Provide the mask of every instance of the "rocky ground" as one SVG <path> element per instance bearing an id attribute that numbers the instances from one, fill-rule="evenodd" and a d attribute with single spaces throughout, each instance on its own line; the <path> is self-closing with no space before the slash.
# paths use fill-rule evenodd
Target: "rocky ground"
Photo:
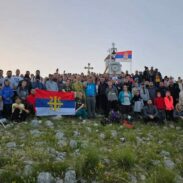
<path id="1" fill-rule="evenodd" d="M 120 125 L 112 125 L 102 126 L 99 120 L 82 122 L 74 118 L 51 118 L 47 119 L 43 118 L 38 120 L 37 119 L 22 123 L 16 124 L 8 124 L 6 130 L 0 125 L 0 183 L 62 183 L 75 183 L 77 182 L 86 183 L 90 182 L 95 183 L 125 183 L 129 182 L 134 183 L 183 183 L 183 121 L 176 124 L 171 124 L 160 126 L 153 124 L 144 125 L 139 122 L 135 124 L 135 129 L 127 129 Z"/>

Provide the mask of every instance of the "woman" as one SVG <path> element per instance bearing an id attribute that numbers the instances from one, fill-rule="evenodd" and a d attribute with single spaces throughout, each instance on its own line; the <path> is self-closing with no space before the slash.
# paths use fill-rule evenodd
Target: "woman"
<path id="1" fill-rule="evenodd" d="M 27 81 L 25 80 L 23 80 L 21 84 L 17 89 L 17 96 L 23 101 L 21 102 L 25 102 L 26 99 L 29 93 L 27 85 Z"/>
<path id="2" fill-rule="evenodd" d="M 108 81 L 108 87 L 106 89 L 107 105 L 107 109 L 106 118 L 111 110 L 117 111 L 118 109 L 118 93 L 117 88 L 113 85 L 112 81 Z"/>
<path id="3" fill-rule="evenodd" d="M 124 85 L 123 88 L 123 92 L 122 90 L 119 94 L 119 101 L 121 106 L 121 110 L 122 114 L 129 114 L 131 111 L 131 104 L 132 96 L 131 92 L 128 91 L 128 89 L 127 85 Z"/>
<path id="4" fill-rule="evenodd" d="M 171 95 L 170 91 L 167 91 L 164 99 L 166 112 L 166 116 L 167 120 L 172 121 L 170 120 L 174 120 L 173 114 L 174 108 L 174 101 L 172 96 Z"/>

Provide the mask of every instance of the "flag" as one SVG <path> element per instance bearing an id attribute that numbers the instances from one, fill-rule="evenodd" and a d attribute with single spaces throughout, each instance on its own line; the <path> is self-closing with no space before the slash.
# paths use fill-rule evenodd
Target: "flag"
<path id="1" fill-rule="evenodd" d="M 42 116 L 59 115 L 75 115 L 75 99 L 74 92 L 59 92 L 42 90 L 37 89 L 36 92 L 35 96 L 36 98 L 36 115 L 38 116 Z"/>
<path id="2" fill-rule="evenodd" d="M 131 62 L 132 60 L 132 51 L 125 51 L 121 52 L 117 52 L 115 56 L 115 60 L 121 62 Z"/>

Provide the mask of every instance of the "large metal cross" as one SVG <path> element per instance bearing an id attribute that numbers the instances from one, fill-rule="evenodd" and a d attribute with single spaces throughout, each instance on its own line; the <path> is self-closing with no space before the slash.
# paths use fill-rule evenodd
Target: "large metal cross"
<path id="1" fill-rule="evenodd" d="M 90 70 L 93 70 L 93 66 L 92 68 L 90 63 L 89 62 L 87 68 L 86 66 L 83 68 L 88 70 L 88 72 L 87 70 L 88 74 L 90 74 Z"/>

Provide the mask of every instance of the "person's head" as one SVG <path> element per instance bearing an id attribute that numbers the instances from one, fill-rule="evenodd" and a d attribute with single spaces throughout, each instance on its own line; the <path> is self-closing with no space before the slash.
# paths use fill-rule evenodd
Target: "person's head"
<path id="1" fill-rule="evenodd" d="M 126 85 L 123 86 L 123 91 L 126 92 L 128 91 L 128 86 Z"/>
<path id="2" fill-rule="evenodd" d="M 92 83 L 93 82 L 93 78 L 92 77 L 88 77 L 88 83 Z"/>
<path id="3" fill-rule="evenodd" d="M 135 96 L 139 96 L 140 94 L 139 90 L 135 91 Z"/>
<path id="4" fill-rule="evenodd" d="M 25 88 L 27 85 L 27 81 L 25 80 L 23 80 L 21 84 L 22 88 Z"/>
<path id="5" fill-rule="evenodd" d="M 147 102 L 148 105 L 152 105 L 152 100 L 149 99 Z"/>
<path id="6" fill-rule="evenodd" d="M 161 97 L 161 92 L 157 92 L 157 97 Z"/>
<path id="7" fill-rule="evenodd" d="M 71 82 L 70 79 L 67 79 L 66 82 L 66 86 L 69 86 Z"/>
<path id="8" fill-rule="evenodd" d="M 181 112 L 183 110 L 183 106 L 179 103 L 177 103 L 175 107 L 176 111 Z"/>
<path id="9" fill-rule="evenodd" d="M 53 80 L 53 75 L 51 74 L 49 74 L 49 80 Z"/>
<path id="10" fill-rule="evenodd" d="M 31 89 L 30 93 L 33 95 L 35 95 L 35 89 Z"/>
<path id="11" fill-rule="evenodd" d="M 37 75 L 35 76 L 40 76 L 40 70 L 36 70 L 35 74 Z"/>
<path id="12" fill-rule="evenodd" d="M 103 77 L 100 78 L 101 83 L 104 83 L 105 82 L 105 78 Z"/>
<path id="13" fill-rule="evenodd" d="M 18 95 L 15 99 L 15 103 L 20 104 L 21 102 L 20 96 L 19 98 Z"/>
<path id="14" fill-rule="evenodd" d="M 5 87 L 6 86 L 9 86 L 10 84 L 10 82 L 7 78 L 4 82 Z"/>
<path id="15" fill-rule="evenodd" d="M 152 87 L 154 86 L 153 82 L 149 82 L 149 86 Z"/>
<path id="16" fill-rule="evenodd" d="M 170 91 L 166 91 L 166 97 L 172 96 L 171 95 Z"/>
<path id="17" fill-rule="evenodd" d="M 109 82 L 108 80 L 108 87 L 111 88 L 112 88 L 113 84 L 114 83 L 110 80 Z"/>
<path id="18" fill-rule="evenodd" d="M 164 85 L 165 84 L 161 81 L 159 84 L 160 87 L 163 87 Z"/>
<path id="19" fill-rule="evenodd" d="M 16 69 L 15 74 L 16 72 L 16 76 L 19 76 L 20 74 L 20 69 Z"/>
<path id="20" fill-rule="evenodd" d="M 82 92 L 77 92 L 76 94 L 78 98 L 82 99 L 84 95 Z"/>
<path id="21" fill-rule="evenodd" d="M 10 78 L 12 77 L 12 72 L 13 71 L 9 70 L 7 72 L 7 77 Z"/>
<path id="22" fill-rule="evenodd" d="M 0 70 L 0 76 L 3 76 L 3 70 Z"/>

